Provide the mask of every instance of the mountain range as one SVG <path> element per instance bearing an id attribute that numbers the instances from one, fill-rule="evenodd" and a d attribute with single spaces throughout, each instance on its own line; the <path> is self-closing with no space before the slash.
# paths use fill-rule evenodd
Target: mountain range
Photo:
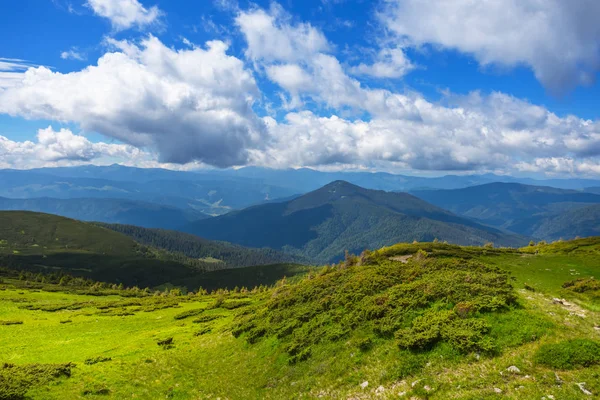
<path id="1" fill-rule="evenodd" d="M 346 251 L 357 253 L 369 248 L 377 248 L 399 242 L 446 240 L 450 242 L 469 245 L 482 245 L 487 242 L 505 246 L 518 246 L 526 243 L 526 238 L 504 233 L 498 230 L 459 216 L 428 203 L 410 194 L 370 190 L 342 181 L 335 181 L 319 189 L 289 201 L 259 205 L 217 217 L 194 222 L 181 229 L 187 232 L 211 239 L 231 242 L 251 247 L 267 247 L 284 251 L 293 254 L 299 254 L 317 262 L 331 262 L 340 259 Z"/>
<path id="2" fill-rule="evenodd" d="M 525 185 L 514 183 L 493 183 L 461 189 L 447 190 L 414 191 L 413 194 L 422 199 L 457 214 L 510 232 L 545 240 L 569 239 L 578 236 L 589 236 L 600 232 L 600 221 L 597 210 L 600 206 L 600 195 L 578 191 L 549 187 Z"/>

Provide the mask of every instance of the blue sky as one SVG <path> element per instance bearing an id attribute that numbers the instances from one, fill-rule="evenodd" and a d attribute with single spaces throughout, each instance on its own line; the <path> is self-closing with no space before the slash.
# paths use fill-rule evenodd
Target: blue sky
<path id="1" fill-rule="evenodd" d="M 3 4 L 0 20 L 0 108 L 0 167 L 12 168 L 118 162 L 130 165 L 187 169 L 252 165 L 282 168 L 303 166 L 324 169 L 381 170 L 420 174 L 491 172 L 510 174 L 600 176 L 600 131 L 598 71 L 600 67 L 600 5 L 592 0 L 582 0 L 572 7 L 559 0 L 489 1 L 474 8 L 469 0 L 380 0 L 233 1 L 95 0 L 25 0 Z"/>

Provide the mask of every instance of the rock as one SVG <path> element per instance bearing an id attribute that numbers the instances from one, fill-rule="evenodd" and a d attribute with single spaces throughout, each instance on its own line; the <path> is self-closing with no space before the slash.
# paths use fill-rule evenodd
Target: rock
<path id="1" fill-rule="evenodd" d="M 513 365 L 511 367 L 510 365 L 507 369 L 508 372 L 515 373 L 517 374 L 521 372 L 519 368 Z"/>
<path id="2" fill-rule="evenodd" d="M 500 388 L 494 388 L 494 392 L 499 394 L 503 392 Z"/>
<path id="3" fill-rule="evenodd" d="M 415 381 L 411 384 L 411 387 L 415 387 L 421 380 L 420 378 L 419 380 Z"/>
<path id="4" fill-rule="evenodd" d="M 552 395 L 547 395 L 546 397 L 550 400 L 555 400 L 555 397 Z"/>
<path id="5" fill-rule="evenodd" d="M 367 388 L 369 383 L 367 382 L 369 381 L 364 381 L 364 382 L 360 384 L 360 387 L 363 389 Z"/>
<path id="6" fill-rule="evenodd" d="M 379 395 L 380 395 L 381 393 L 382 395 L 385 390 L 384 386 L 382 386 L 382 385 L 378 387 L 375 391 L 375 393 Z"/>
<path id="7" fill-rule="evenodd" d="M 430 386 L 426 385 L 424 386 L 424 390 L 428 392 L 432 390 Z"/>
<path id="8" fill-rule="evenodd" d="M 576 384 L 585 395 L 587 395 L 591 396 L 592 394 L 592 392 L 586 389 L 585 386 L 585 382 L 581 382 L 583 383 L 578 383 Z"/>
<path id="9" fill-rule="evenodd" d="M 564 382 L 562 380 L 559 376 L 555 371 L 555 379 L 557 384 L 560 385 Z"/>

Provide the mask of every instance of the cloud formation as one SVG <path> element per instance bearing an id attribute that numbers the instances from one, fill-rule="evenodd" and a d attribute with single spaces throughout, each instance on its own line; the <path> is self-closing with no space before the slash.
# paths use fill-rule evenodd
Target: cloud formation
<path id="1" fill-rule="evenodd" d="M 417 46 L 429 44 L 470 54 L 483 66 L 494 64 L 511 67 L 525 65 L 531 68 L 540 82 L 549 89 L 560 93 L 575 86 L 592 82 L 600 69 L 600 25 L 597 20 L 600 15 L 600 2 L 593 0 L 566 1 L 562 0 L 493 0 L 483 1 L 461 0 L 388 0 L 380 16 L 386 27 L 397 35 L 402 42 L 407 39 Z"/>
<path id="2" fill-rule="evenodd" d="M 148 9 L 143 6 L 138 0 L 88 0 L 87 4 L 93 11 L 96 15 L 109 19 L 114 29 L 118 31 L 128 29 L 134 26 L 141 28 L 156 22 L 163 12 L 158 7 L 154 6 Z"/>
<path id="3" fill-rule="evenodd" d="M 51 126 L 38 131 L 36 142 L 28 141 L 20 142 L 12 141 L 0 135 L 0 168 L 27 168 L 47 166 L 72 165 L 97 161 L 113 162 L 117 160 L 141 161 L 149 156 L 134 146 L 121 144 L 93 143 L 83 136 L 74 134 L 69 129 L 62 129 L 55 132 Z"/>
<path id="4" fill-rule="evenodd" d="M 228 46 L 222 41 L 209 41 L 204 48 L 195 48 L 176 51 L 165 46 L 156 37 L 150 36 L 139 44 L 123 41 L 107 40 L 116 50 L 101 57 L 97 64 L 76 72 L 61 74 L 44 67 L 30 68 L 22 75 L 20 83 L 0 92 L 0 112 L 32 119 L 45 119 L 78 123 L 84 131 L 100 133 L 138 147 L 157 151 L 161 162 L 185 164 L 194 160 L 221 167 L 246 164 L 248 149 L 260 147 L 265 129 L 263 123 L 253 112 L 252 105 L 259 92 L 252 74 L 246 70 L 242 61 L 226 54 Z"/>
<path id="5" fill-rule="evenodd" d="M 188 42 L 183 49 L 169 48 L 152 35 L 139 42 L 106 40 L 110 50 L 93 65 L 76 72 L 62 74 L 43 67 L 30 67 L 18 61 L 5 61 L 5 70 L 13 74 L 9 85 L 0 86 L 0 112 L 27 118 L 75 122 L 86 132 L 97 132 L 125 143 L 128 150 L 110 147 L 117 158 L 134 157 L 136 165 L 150 166 L 164 163 L 185 168 L 207 164 L 220 167 L 254 165 L 282 168 L 307 166 L 321 168 L 368 168 L 380 170 L 546 172 L 554 174 L 600 174 L 600 121 L 586 120 L 573 115 L 559 116 L 545 108 L 503 93 L 484 94 L 475 92 L 462 96 L 446 93 L 439 102 L 431 102 L 419 93 L 393 91 L 366 85 L 359 77 L 400 78 L 414 67 L 401 48 L 382 47 L 371 64 L 346 65 L 337 58 L 335 49 L 320 30 L 308 23 L 295 21 L 277 5 L 268 10 L 256 8 L 237 12 L 235 22 L 245 41 L 244 60 L 230 55 L 227 43 L 215 39 L 199 47 Z M 36 153 L 45 162 L 77 162 L 107 157 L 109 151 L 81 144 L 83 137 L 75 138 L 52 131 L 46 134 L 39 133 Z M 285 96 L 276 118 L 257 115 L 253 106 L 267 96 L 258 89 L 254 76 L 270 80 Z M 29 148 L 33 144 L 12 142 L 12 148 Z M 499 52 L 491 51 L 486 62 L 493 63 Z M 412 38 L 414 46 L 430 41 Z M 141 152 L 133 157 L 132 148 Z"/>

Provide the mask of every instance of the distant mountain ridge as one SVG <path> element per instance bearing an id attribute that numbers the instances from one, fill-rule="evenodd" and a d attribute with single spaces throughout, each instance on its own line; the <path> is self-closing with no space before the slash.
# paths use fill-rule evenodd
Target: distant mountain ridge
<path id="1" fill-rule="evenodd" d="M 555 240 L 562 236 L 569 238 L 589 235 L 576 227 L 578 219 L 574 220 L 571 229 L 561 229 L 562 234 L 552 233 L 555 229 L 550 227 L 554 221 L 560 221 L 563 215 L 584 216 L 576 211 L 600 203 L 600 195 L 585 192 L 547 187 L 526 185 L 514 183 L 493 183 L 463 189 L 445 190 L 417 191 L 413 192 L 417 197 L 462 216 L 474 219 L 483 223 L 520 234 L 548 240 Z M 600 219 L 595 223 L 600 226 Z M 594 223 L 587 218 L 588 223 Z"/>
<path id="2" fill-rule="evenodd" d="M 224 215 L 195 222 L 182 229 L 187 232 L 211 239 L 228 241 L 251 247 L 268 247 L 302 255 L 319 262 L 329 262 L 340 258 L 345 251 L 359 252 L 366 248 L 376 248 L 399 242 L 431 241 L 435 238 L 461 244 L 480 245 L 490 241 L 499 245 L 516 246 L 526 243 L 526 238 L 505 234 L 498 230 L 455 215 L 407 193 L 395 193 L 365 189 L 343 181 L 336 181 L 317 190 L 287 202 L 259 205 Z"/>
<path id="3" fill-rule="evenodd" d="M 11 199 L 0 197 L 0 210 L 19 210 L 49 213 L 84 221 L 92 221 L 127 224 L 150 228 L 177 228 L 193 221 L 208 217 L 208 215 L 190 208 L 185 209 L 140 201 L 110 198 L 81 198 L 67 199 L 45 198 L 21 199 Z"/>

